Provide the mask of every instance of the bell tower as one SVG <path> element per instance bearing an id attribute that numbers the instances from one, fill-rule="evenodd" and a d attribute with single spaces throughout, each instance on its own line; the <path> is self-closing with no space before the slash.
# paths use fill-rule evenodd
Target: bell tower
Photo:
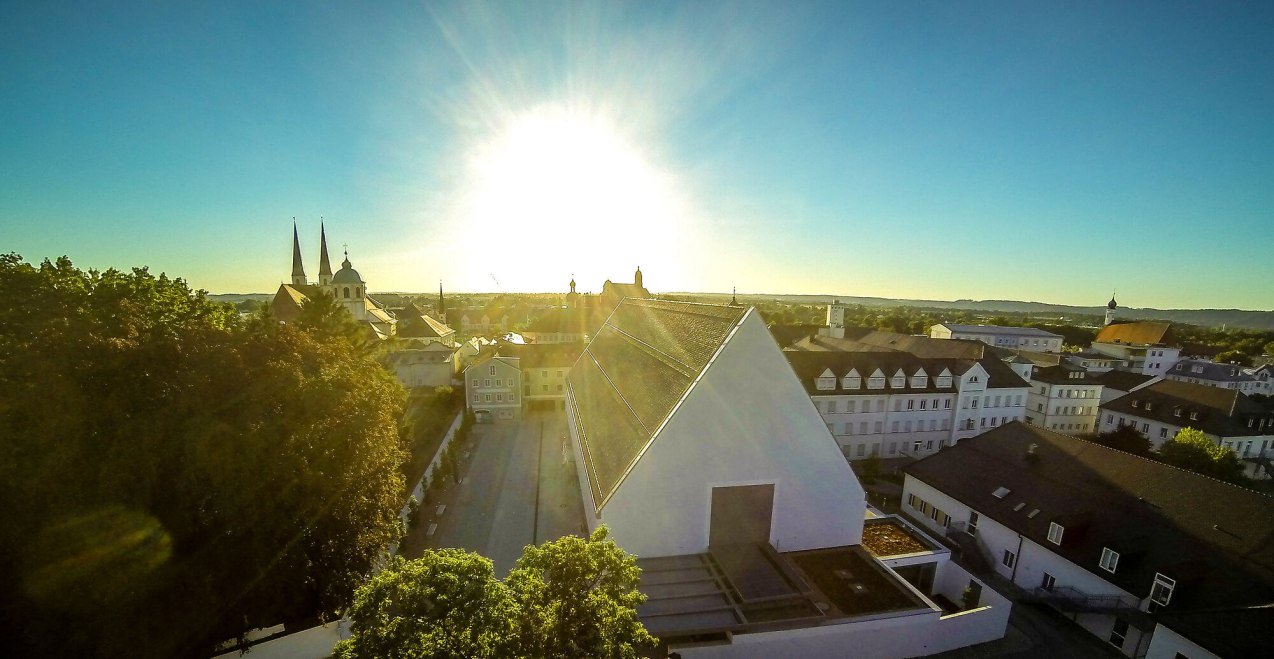
<path id="1" fill-rule="evenodd" d="M 308 284 L 303 265 L 296 223 L 294 217 L 294 224 L 293 259 L 291 278 L 291 284 L 295 286 L 304 286 Z"/>

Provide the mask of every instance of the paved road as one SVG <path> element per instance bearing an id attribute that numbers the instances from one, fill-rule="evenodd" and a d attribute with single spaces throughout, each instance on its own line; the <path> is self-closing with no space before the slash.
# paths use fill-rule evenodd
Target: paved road
<path id="1" fill-rule="evenodd" d="M 559 412 L 530 414 L 520 421 L 502 421 L 474 426 L 472 454 L 468 460 L 463 482 L 442 497 L 447 507 L 433 536 L 425 536 L 429 523 L 424 516 L 403 546 L 403 555 L 409 558 L 416 556 L 426 547 L 458 547 L 478 552 L 492 559 L 498 577 L 508 573 L 527 544 L 540 543 L 566 534 L 583 532 L 582 507 L 573 462 L 563 462 L 562 437 L 565 433 L 565 421 Z"/>

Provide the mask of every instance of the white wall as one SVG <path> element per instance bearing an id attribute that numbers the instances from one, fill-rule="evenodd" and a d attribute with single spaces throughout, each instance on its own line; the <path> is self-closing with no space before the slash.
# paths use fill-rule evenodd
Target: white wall
<path id="1" fill-rule="evenodd" d="M 1173 630 L 1161 624 L 1156 624 L 1151 641 L 1144 659 L 1173 659 L 1180 654 L 1191 659 L 1221 659 L 1219 656 L 1199 646 Z"/>
<path id="2" fill-rule="evenodd" d="M 800 383 L 754 310 L 749 310 L 730 338 L 669 419 L 600 514 L 619 545 L 640 557 L 680 555 L 704 552 L 708 546 L 712 487 L 773 483 L 775 492 L 770 541 L 780 552 L 857 544 L 861 541 L 865 504 L 864 492 Z"/>

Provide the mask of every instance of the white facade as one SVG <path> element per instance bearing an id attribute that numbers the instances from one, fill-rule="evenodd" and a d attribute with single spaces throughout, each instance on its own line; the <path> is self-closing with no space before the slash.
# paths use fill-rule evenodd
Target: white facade
<path id="1" fill-rule="evenodd" d="M 1070 374 L 1077 376 L 1073 385 L 1033 379 L 1028 403 L 1029 409 L 1024 420 L 1035 426 L 1066 433 L 1096 433 L 1103 386 L 1084 380 L 1085 371 L 1077 371 Z"/>
<path id="2" fill-rule="evenodd" d="M 1122 360 L 1127 364 L 1126 370 L 1149 375 L 1164 376 L 1180 358 L 1180 348 L 1164 346 L 1133 345 L 1118 343 L 1092 342 L 1091 350 Z"/>
<path id="3" fill-rule="evenodd" d="M 1223 659 L 1219 656 L 1196 644 L 1163 624 L 1157 624 L 1153 631 L 1153 635 L 1144 659 L 1179 659 L 1183 657 L 1190 659 Z"/>
<path id="4" fill-rule="evenodd" d="M 929 333 L 930 338 L 945 339 L 962 339 L 978 341 L 995 347 L 1055 353 L 1061 351 L 1063 338 L 1059 335 L 1032 328 L 1008 327 L 981 325 L 976 326 L 941 323 L 931 327 Z"/>
<path id="5" fill-rule="evenodd" d="M 774 484 L 774 494 L 770 543 L 781 552 L 859 544 L 865 508 L 865 493 L 757 313 L 750 309 L 697 381 L 688 390 L 598 515 L 586 473 L 578 471 L 589 531 L 604 521 L 618 544 L 639 557 L 677 556 L 708 551 L 712 488 L 722 486 Z M 575 423 L 574 402 L 568 397 L 568 418 L 577 465 L 585 464 Z"/>
<path id="6" fill-rule="evenodd" d="M 1129 594 L 1085 568 L 1075 564 L 1006 526 L 981 514 L 937 489 L 908 474 L 904 480 L 903 509 L 910 518 L 932 533 L 945 534 L 947 525 L 939 523 L 946 518 L 963 528 L 973 527 L 971 531 L 985 560 L 1002 576 L 1028 591 L 1038 588 L 1073 588 L 1091 596 L 1109 595 L 1121 598 L 1130 609 L 1145 610 L 1149 594 Z M 1096 636 L 1105 640 L 1128 656 L 1139 656 L 1148 646 L 1151 636 L 1130 625 L 1121 625 L 1119 616 L 1108 613 L 1079 613 L 1074 615 L 1074 621 Z M 939 520 L 935 521 L 914 506 L 927 506 L 940 510 Z M 1126 626 L 1122 637 L 1114 632 Z"/>
<path id="7" fill-rule="evenodd" d="M 1130 425 L 1150 440 L 1152 448 L 1158 450 L 1180 430 L 1190 426 L 1192 413 L 1183 412 L 1180 418 L 1180 423 L 1169 423 L 1154 419 L 1121 412 L 1102 410 L 1099 424 L 1101 433 L 1113 431 L 1124 425 Z M 1203 432 L 1207 437 L 1222 447 L 1232 450 L 1239 458 L 1274 457 L 1274 426 L 1265 434 L 1246 436 L 1219 436 L 1213 433 Z"/>
<path id="8" fill-rule="evenodd" d="M 1228 364 L 1218 364 L 1208 361 L 1187 359 L 1178 361 L 1165 375 L 1167 379 L 1220 388 L 1235 390 L 1248 395 L 1259 393 L 1263 393 L 1261 383 L 1249 372 L 1240 366 Z M 1268 379 L 1264 384 L 1268 389 Z"/>

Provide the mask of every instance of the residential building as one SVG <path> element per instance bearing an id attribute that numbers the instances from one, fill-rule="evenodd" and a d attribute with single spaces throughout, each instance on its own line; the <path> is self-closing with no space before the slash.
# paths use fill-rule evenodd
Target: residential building
<path id="1" fill-rule="evenodd" d="M 1091 346 L 1090 350 L 1122 360 L 1125 364 L 1120 368 L 1150 375 L 1164 376 L 1180 358 L 1180 349 L 1169 322 L 1116 322 L 1101 328 Z"/>
<path id="2" fill-rule="evenodd" d="M 502 356 L 493 352 L 488 352 L 469 365 L 464 372 L 466 387 L 466 406 L 479 417 L 488 420 L 509 420 L 521 418 L 522 396 L 522 376 L 519 359 L 511 356 Z"/>
<path id="3" fill-rule="evenodd" d="M 568 374 L 567 418 L 588 528 L 607 523 L 617 544 L 636 555 L 648 601 L 637 609 L 641 621 L 662 643 L 658 657 L 674 652 L 685 658 L 801 656 L 811 658 L 844 656 L 845 647 L 855 647 L 869 657 L 901 657 L 927 655 L 1003 636 L 1009 602 L 949 558 L 949 552 L 915 530 L 916 554 L 880 555 L 869 550 L 864 492 L 808 397 L 754 309 L 627 298 L 620 301 Z M 973 608 L 962 613 L 944 610 L 933 600 L 937 594 L 958 600 L 967 587 L 973 592 Z M 906 535 L 909 525 L 889 517 L 883 523 Z"/>
<path id="4" fill-rule="evenodd" d="M 1254 378 L 1255 385 L 1253 393 L 1268 396 L 1274 395 L 1274 364 L 1269 363 L 1245 370 L 1245 371 Z"/>
<path id="5" fill-rule="evenodd" d="M 1150 385 L 1163 379 L 1162 377 L 1122 370 L 1112 370 L 1095 375 L 1094 379 L 1102 385 L 1100 404 L 1103 405 L 1117 398 Z"/>
<path id="6" fill-rule="evenodd" d="M 939 323 L 929 328 L 929 338 L 944 339 L 962 339 L 979 341 L 1000 348 L 1012 348 L 1056 353 L 1061 351 L 1064 337 L 1037 328 L 1021 327 L 1008 327 L 989 325 L 966 325 L 951 323 Z"/>
<path id="7" fill-rule="evenodd" d="M 509 318 L 507 314 L 495 316 L 484 312 L 480 309 L 470 309 L 460 314 L 460 332 L 467 336 L 488 336 L 501 332 L 509 327 Z"/>
<path id="8" fill-rule="evenodd" d="M 409 305 L 394 312 L 398 320 L 395 336 L 401 339 L 412 339 L 422 343 L 437 343 L 450 347 L 455 345 L 456 332 L 440 320 L 426 313 L 414 305 Z"/>
<path id="9" fill-rule="evenodd" d="M 450 386 L 457 373 L 457 352 L 456 347 L 442 343 L 415 338 L 406 339 L 394 338 L 393 349 L 386 353 L 382 360 L 385 365 L 406 388 Z"/>
<path id="10" fill-rule="evenodd" d="M 1239 391 L 1172 380 L 1161 380 L 1102 405 L 1100 432 L 1112 431 L 1126 425 L 1132 426 L 1149 439 L 1156 450 L 1183 428 L 1190 427 L 1201 431 L 1219 445 L 1234 451 L 1242 459 L 1274 456 L 1274 409 L 1258 403 Z"/>
<path id="11" fill-rule="evenodd" d="M 589 310 L 580 308 L 562 307 L 555 307 L 543 311 L 522 333 L 527 342 L 539 344 L 579 343 L 588 339 L 591 327 Z"/>
<path id="12" fill-rule="evenodd" d="M 583 344 L 578 342 L 571 344 L 538 344 L 506 345 L 499 348 L 499 354 L 519 357 L 524 408 L 528 410 L 565 410 L 565 395 L 566 375 L 582 352 Z"/>
<path id="13" fill-rule="evenodd" d="M 1048 604 L 1125 655 L 1133 657 L 1265 656 L 1270 623 L 1274 623 L 1274 549 L 1268 541 L 1274 534 L 1274 500 L 1269 496 L 1090 442 L 1024 424 L 1010 424 L 904 467 L 904 512 L 922 529 L 950 537 L 974 573 L 992 572 L 1018 586 L 1021 600 Z"/>
<path id="14" fill-rule="evenodd" d="M 922 456 L 999 425 L 1024 418 L 1029 384 L 1020 374 L 1030 370 L 986 352 L 993 349 L 977 341 L 929 339 L 859 328 L 846 328 L 843 339 L 823 334 L 801 339 L 783 351 L 848 458 L 859 459 L 875 454 L 880 457 Z"/>
<path id="15" fill-rule="evenodd" d="M 308 282 L 302 259 L 297 229 L 294 223 L 292 275 L 290 282 L 281 284 L 270 304 L 271 313 L 279 322 L 292 322 L 300 317 L 302 307 L 313 297 L 321 294 L 330 296 L 350 313 L 357 322 L 367 328 L 371 334 L 380 339 L 385 339 L 396 334 L 397 319 L 385 306 L 368 295 L 366 283 L 352 266 L 347 251 L 341 269 L 333 274 L 331 270 L 324 228 L 321 224 L 320 266 L 318 282 Z"/>
<path id="16" fill-rule="evenodd" d="M 1025 421 L 1035 426 L 1067 433 L 1095 433 L 1101 399 L 1102 385 L 1098 379 L 1083 368 L 1064 361 L 1056 365 L 1036 367 L 1031 377 L 1031 386 Z"/>
<path id="17" fill-rule="evenodd" d="M 1165 375 L 1167 379 L 1221 388 L 1237 390 L 1245 394 L 1260 393 L 1257 379 L 1242 367 L 1234 364 L 1220 364 L 1205 360 L 1191 359 L 1184 359 L 1177 362 Z"/>
<path id="18" fill-rule="evenodd" d="M 1089 348 L 1077 353 L 1070 353 L 1065 355 L 1067 361 L 1079 366 L 1092 373 L 1099 374 L 1126 367 L 1127 363 L 1121 359 Z"/>

